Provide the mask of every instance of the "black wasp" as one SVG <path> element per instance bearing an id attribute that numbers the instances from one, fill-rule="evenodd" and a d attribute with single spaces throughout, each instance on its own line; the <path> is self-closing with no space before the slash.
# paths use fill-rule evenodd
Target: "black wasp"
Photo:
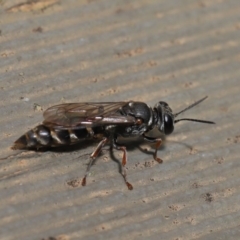
<path id="1" fill-rule="evenodd" d="M 71 145 L 77 143 L 81 140 L 92 138 L 100 138 L 101 140 L 96 148 L 91 155 L 91 159 L 87 168 L 86 173 L 82 181 L 82 185 L 86 186 L 86 179 L 91 166 L 94 160 L 99 154 L 104 145 L 109 142 L 114 148 L 123 152 L 122 163 L 122 174 L 128 189 L 132 190 L 132 186 L 127 180 L 126 172 L 127 154 L 126 147 L 118 144 L 117 140 L 119 136 L 125 137 L 136 136 L 141 136 L 146 140 L 150 142 L 156 143 L 156 148 L 154 154 L 154 158 L 157 162 L 162 163 L 161 159 L 157 157 L 157 151 L 162 142 L 161 138 L 152 138 L 144 135 L 155 127 L 162 133 L 166 135 L 171 134 L 174 129 L 174 123 L 185 120 L 211 124 L 215 122 L 188 118 L 174 120 L 179 114 L 195 106 L 207 98 L 206 96 L 176 114 L 172 114 L 172 110 L 166 102 L 160 101 L 152 108 L 143 102 L 137 102 L 133 101 L 125 102 L 78 103 L 70 103 L 62 104 L 50 107 L 43 113 L 44 119 L 43 123 L 37 126 L 20 137 L 14 144 L 13 149 L 38 149 L 44 147 L 56 147 L 66 145 Z"/>

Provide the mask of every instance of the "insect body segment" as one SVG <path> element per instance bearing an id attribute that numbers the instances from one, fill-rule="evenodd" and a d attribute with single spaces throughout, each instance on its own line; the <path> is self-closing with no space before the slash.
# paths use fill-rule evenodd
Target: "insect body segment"
<path id="1" fill-rule="evenodd" d="M 92 128 L 90 133 L 90 130 L 86 128 L 76 129 L 75 130 L 70 128 L 68 129 L 63 129 L 55 128 L 52 126 L 43 125 L 39 125 L 32 129 L 20 137 L 14 144 L 13 149 L 27 149 L 25 148 L 34 149 L 39 149 L 45 147 L 56 147 L 64 145 L 70 145 L 74 144 L 78 142 L 82 139 L 87 139 L 92 137 L 92 135 L 97 134 L 98 130 L 99 129 L 95 129 L 95 133 Z"/>
<path id="2" fill-rule="evenodd" d="M 156 143 L 156 149 L 154 153 L 154 159 L 160 163 L 163 161 L 157 157 L 157 151 L 163 141 L 159 138 L 152 138 L 145 135 L 155 127 L 161 132 L 166 135 L 172 133 L 174 129 L 174 123 L 184 120 L 213 124 L 214 122 L 202 120 L 185 118 L 176 120 L 175 119 L 179 114 L 189 109 L 198 104 L 207 98 L 207 96 L 178 113 L 174 114 L 166 102 L 158 102 L 154 108 L 149 107 L 146 103 L 133 101 L 125 102 L 81 103 L 73 103 L 57 105 L 49 108 L 43 113 L 44 119 L 43 123 L 37 126 L 20 137 L 14 144 L 13 149 L 38 149 L 44 147 L 52 147 L 72 145 L 84 139 L 101 138 L 100 142 L 95 150 L 91 155 L 91 160 L 89 164 L 85 175 L 82 182 L 83 187 L 86 183 L 86 179 L 91 166 L 94 160 L 99 154 L 103 146 L 108 142 L 116 149 L 123 152 L 122 163 L 122 175 L 128 188 L 131 190 L 133 187 L 127 180 L 126 168 L 127 160 L 127 152 L 125 146 L 120 146 L 117 142 L 118 137 L 142 136 L 147 141 Z"/>

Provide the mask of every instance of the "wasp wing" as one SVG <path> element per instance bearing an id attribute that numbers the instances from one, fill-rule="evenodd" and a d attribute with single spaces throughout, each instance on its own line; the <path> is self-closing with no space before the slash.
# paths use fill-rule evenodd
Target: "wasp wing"
<path id="1" fill-rule="evenodd" d="M 130 102 L 103 102 L 101 103 L 69 103 L 53 106 L 47 109 L 43 114 L 45 120 L 44 120 L 43 124 L 52 126 L 60 128 L 76 128 L 98 126 L 115 124 L 113 125 L 126 124 L 135 124 L 135 118 L 131 116 L 125 116 L 120 113 L 121 108 Z"/>

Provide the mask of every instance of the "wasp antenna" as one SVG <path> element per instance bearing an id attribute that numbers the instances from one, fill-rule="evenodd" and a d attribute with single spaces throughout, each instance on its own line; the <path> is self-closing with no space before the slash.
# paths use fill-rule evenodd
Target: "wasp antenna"
<path id="1" fill-rule="evenodd" d="M 185 121 L 183 120 L 187 121 L 191 121 L 203 123 L 211 124 L 215 124 L 215 122 L 203 120 L 196 119 L 184 118 L 182 119 L 178 119 L 173 122 L 176 123 L 180 121 Z"/>
<path id="2" fill-rule="evenodd" d="M 208 96 L 205 96 L 205 97 L 192 104 L 186 108 L 175 114 L 174 113 L 174 117 L 175 117 L 184 112 L 197 105 L 206 99 Z"/>

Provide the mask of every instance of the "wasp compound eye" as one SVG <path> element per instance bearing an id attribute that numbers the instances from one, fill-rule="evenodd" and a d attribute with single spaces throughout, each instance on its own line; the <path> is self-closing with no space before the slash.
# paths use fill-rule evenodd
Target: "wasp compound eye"
<path id="1" fill-rule="evenodd" d="M 172 133 L 174 129 L 173 121 L 173 117 L 172 116 L 168 114 L 164 114 L 164 133 L 167 135 Z"/>

